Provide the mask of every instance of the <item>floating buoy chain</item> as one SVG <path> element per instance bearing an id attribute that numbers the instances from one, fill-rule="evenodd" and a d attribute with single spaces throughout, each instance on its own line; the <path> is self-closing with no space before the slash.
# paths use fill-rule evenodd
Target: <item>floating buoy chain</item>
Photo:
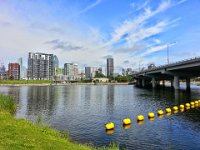
<path id="1" fill-rule="evenodd" d="M 173 106 L 173 108 L 171 109 L 170 107 L 169 109 L 169 107 L 165 109 L 166 115 L 170 115 L 172 111 L 172 110 L 173 109 L 173 112 L 176 113 L 177 113 L 180 108 L 181 113 L 182 112 L 184 111 L 184 108 L 189 109 L 191 108 L 189 107 L 194 108 L 196 105 L 196 107 L 200 106 L 200 100 L 195 100 L 197 101 L 191 101 L 190 103 L 182 104 L 178 107 L 179 106 Z M 105 125 L 106 130 L 114 130 L 115 125 L 114 124 L 113 122 L 110 122 Z M 122 120 L 124 126 L 130 125 L 129 126 L 130 128 L 131 120 L 130 118 L 125 118 L 124 120 L 123 118 L 123 122 Z M 137 118 L 138 124 L 143 124 L 144 119 L 145 119 L 143 115 L 138 115 Z M 148 115 L 149 120 L 152 120 L 150 121 L 154 120 L 155 115 L 154 112 L 149 112 Z M 157 113 L 158 117 L 161 118 L 162 118 L 163 114 L 164 116 L 164 111 L 162 110 L 158 110 Z M 107 132 L 110 133 L 114 133 L 112 132 Z"/>

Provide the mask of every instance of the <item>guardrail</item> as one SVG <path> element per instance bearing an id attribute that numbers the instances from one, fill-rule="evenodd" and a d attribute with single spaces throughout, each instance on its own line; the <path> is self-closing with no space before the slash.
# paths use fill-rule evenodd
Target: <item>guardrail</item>
<path id="1" fill-rule="evenodd" d="M 174 63 L 171 63 L 166 65 L 162 65 L 154 68 L 148 69 L 146 69 L 142 71 L 132 74 L 132 75 L 136 75 L 142 73 L 153 71 L 156 71 L 157 70 L 166 68 L 171 67 L 177 66 L 185 64 L 192 63 L 200 61 L 200 57 L 194 57 L 196 58 L 187 59 L 181 60 L 183 61 L 178 61 Z"/>

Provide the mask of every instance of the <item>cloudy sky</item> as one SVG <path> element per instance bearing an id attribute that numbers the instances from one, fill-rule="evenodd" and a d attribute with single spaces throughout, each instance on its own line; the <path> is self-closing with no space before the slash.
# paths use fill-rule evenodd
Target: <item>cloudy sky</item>
<path id="1" fill-rule="evenodd" d="M 165 64 L 167 61 L 167 45 L 169 45 L 169 50 L 170 62 L 174 62 L 183 59 L 200 56 L 200 49 L 199 45 L 200 41 L 200 1 L 198 0 L 132 0 L 0 0 L 0 61 L 3 61 L 6 67 L 8 62 L 15 62 L 19 57 L 23 57 L 26 67 L 28 52 L 39 52 L 52 53 L 58 56 L 61 68 L 65 62 L 73 62 L 78 64 L 82 68 L 87 65 L 96 67 L 105 66 L 107 56 L 114 58 L 116 70 L 119 70 L 123 67 L 131 67 L 137 69 L 139 65 L 144 66 L 150 63 L 154 63 L 157 65 Z M 173 42 L 177 42 L 174 44 L 169 44 Z"/>

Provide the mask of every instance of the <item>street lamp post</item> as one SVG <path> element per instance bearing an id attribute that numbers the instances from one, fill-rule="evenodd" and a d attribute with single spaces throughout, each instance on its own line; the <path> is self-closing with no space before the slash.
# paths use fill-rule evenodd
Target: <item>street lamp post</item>
<path id="1" fill-rule="evenodd" d="M 169 64 L 169 46 L 173 46 L 172 45 L 176 44 L 176 42 L 169 42 L 171 43 L 167 43 L 167 64 Z"/>

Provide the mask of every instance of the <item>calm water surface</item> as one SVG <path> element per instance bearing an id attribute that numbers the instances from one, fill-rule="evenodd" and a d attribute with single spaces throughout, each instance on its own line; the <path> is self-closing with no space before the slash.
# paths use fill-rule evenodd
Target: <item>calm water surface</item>
<path id="1" fill-rule="evenodd" d="M 155 112 L 159 109 L 164 109 L 167 107 L 181 104 L 193 100 L 200 99 L 200 89 L 196 86 L 192 86 L 192 90 L 189 94 L 184 90 L 180 90 L 179 92 L 175 92 L 169 88 L 161 88 L 156 90 L 150 89 L 143 89 L 137 88 L 131 85 L 77 85 L 73 86 L 47 86 L 41 87 L 37 86 L 5 87 L 0 87 L 0 92 L 14 96 L 17 104 L 17 110 L 16 117 L 21 118 L 25 118 L 34 121 L 41 120 L 41 123 L 55 128 L 61 131 L 65 131 L 69 132 L 71 139 L 80 143 L 89 143 L 98 146 L 103 146 L 108 145 L 112 142 L 119 144 L 120 149 L 126 148 L 127 149 L 192 149 L 190 150 L 200 149 L 200 108 L 195 108 L 160 118 L 156 117 L 154 121 L 148 121 L 147 116 L 148 112 L 152 111 Z M 106 134 L 104 124 L 112 120 L 115 124 L 115 129 L 113 134 Z M 129 116 L 132 120 L 132 126 L 123 128 L 122 119 Z M 145 114 L 145 120 L 143 124 L 138 124 L 136 120 L 138 114 Z"/>

